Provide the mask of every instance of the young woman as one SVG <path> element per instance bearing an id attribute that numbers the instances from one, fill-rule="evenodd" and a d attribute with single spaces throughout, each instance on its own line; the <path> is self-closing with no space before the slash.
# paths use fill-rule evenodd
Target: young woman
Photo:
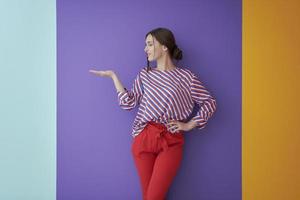
<path id="1" fill-rule="evenodd" d="M 206 126 L 208 119 L 212 116 L 216 109 L 216 100 L 204 86 L 197 76 L 188 69 L 176 66 L 173 62 L 173 59 L 182 60 L 182 52 L 177 46 L 173 33 L 169 30 L 165 28 L 157 28 L 147 33 L 145 39 L 146 46 L 144 50 L 147 56 L 147 67 L 142 68 L 137 75 L 135 79 L 131 90 L 127 90 L 122 84 L 115 73 L 111 70 L 103 71 L 90 70 L 90 72 L 100 76 L 112 77 L 117 93 L 119 104 L 124 110 L 130 110 L 139 105 L 138 112 L 132 127 L 132 132 L 133 140 L 131 149 L 140 180 L 143 196 L 143 200 L 161 200 L 165 199 L 169 188 L 177 172 L 181 162 L 184 142 L 184 133 L 194 128 L 202 129 Z M 190 121 L 186 121 L 192 112 L 195 103 L 199 104 L 200 108 L 196 115 Z M 149 66 L 149 61 L 156 61 L 156 67 L 153 68 Z"/>

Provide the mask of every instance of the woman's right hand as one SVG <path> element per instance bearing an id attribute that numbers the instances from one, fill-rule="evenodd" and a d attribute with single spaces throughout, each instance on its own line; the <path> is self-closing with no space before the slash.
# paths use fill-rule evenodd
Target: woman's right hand
<path id="1" fill-rule="evenodd" d="M 114 71 L 110 70 L 90 70 L 88 71 L 98 76 L 108 77 L 112 78 L 115 74 Z"/>
<path id="2" fill-rule="evenodd" d="M 98 76 L 110 77 L 113 80 L 116 90 L 120 92 L 124 92 L 125 90 L 125 89 L 121 82 L 118 78 L 114 71 L 110 70 L 90 70 L 88 71 Z"/>

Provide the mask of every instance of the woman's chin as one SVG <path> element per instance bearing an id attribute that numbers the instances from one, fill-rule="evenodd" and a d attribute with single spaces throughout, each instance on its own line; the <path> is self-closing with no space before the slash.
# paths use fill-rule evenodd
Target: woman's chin
<path id="1" fill-rule="evenodd" d="M 153 58 L 150 57 L 149 59 L 149 57 L 147 58 L 149 62 L 153 61 Z"/>

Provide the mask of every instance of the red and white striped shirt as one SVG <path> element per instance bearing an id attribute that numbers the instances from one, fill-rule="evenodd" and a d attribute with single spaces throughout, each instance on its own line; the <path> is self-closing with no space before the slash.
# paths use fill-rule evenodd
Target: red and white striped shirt
<path id="1" fill-rule="evenodd" d="M 126 87 L 124 92 L 117 91 L 118 98 L 120 107 L 126 110 L 130 110 L 139 105 L 138 111 L 132 126 L 132 136 L 135 137 L 140 133 L 149 121 L 153 121 L 159 123 L 166 124 L 171 120 L 175 120 L 184 122 L 192 113 L 195 103 L 199 104 L 199 110 L 196 115 L 191 119 L 197 122 L 197 127 L 195 128 L 201 129 L 205 127 L 210 117 L 212 116 L 216 109 L 216 101 L 206 89 L 196 75 L 188 69 L 177 67 L 171 70 L 162 71 L 152 67 L 147 73 L 145 66 L 138 74 L 135 79 L 131 90 L 127 90 Z"/>

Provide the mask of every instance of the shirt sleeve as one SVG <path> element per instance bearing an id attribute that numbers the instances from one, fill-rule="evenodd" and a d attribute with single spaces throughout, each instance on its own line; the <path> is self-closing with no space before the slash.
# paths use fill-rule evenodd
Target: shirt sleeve
<path id="1" fill-rule="evenodd" d="M 194 73 L 192 77 L 191 88 L 191 92 L 192 100 L 200 106 L 199 110 L 196 115 L 192 119 L 192 120 L 197 122 L 197 124 L 196 128 L 199 129 L 203 129 L 206 125 L 208 121 L 208 120 L 213 114 L 216 110 L 217 105 L 215 99 L 210 93 L 204 86 L 203 84 L 195 74 Z"/>
<path id="2" fill-rule="evenodd" d="M 124 88 L 125 90 L 124 92 L 117 91 L 117 93 L 119 105 L 122 109 L 126 110 L 130 110 L 132 109 L 139 104 L 143 94 L 141 77 L 139 72 L 135 79 L 134 80 L 131 90 L 127 90 L 128 89 Z"/>

